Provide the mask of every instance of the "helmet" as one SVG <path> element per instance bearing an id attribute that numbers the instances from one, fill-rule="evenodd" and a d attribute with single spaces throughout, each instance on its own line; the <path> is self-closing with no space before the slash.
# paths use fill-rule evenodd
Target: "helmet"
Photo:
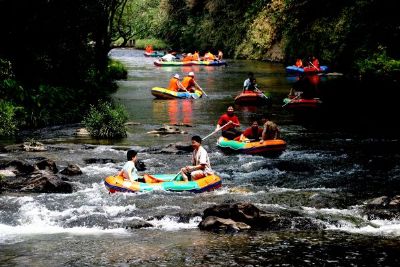
<path id="1" fill-rule="evenodd" d="M 189 71 L 188 76 L 190 76 L 194 77 L 194 72 L 190 72 Z"/>
<path id="2" fill-rule="evenodd" d="M 180 79 L 180 78 L 179 74 L 176 74 L 175 73 L 174 78 L 179 79 Z"/>

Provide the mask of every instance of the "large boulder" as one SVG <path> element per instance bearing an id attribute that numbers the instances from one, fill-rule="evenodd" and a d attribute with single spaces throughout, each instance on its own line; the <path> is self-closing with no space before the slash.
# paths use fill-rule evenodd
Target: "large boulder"
<path id="1" fill-rule="evenodd" d="M 41 170 L 45 170 L 53 173 L 57 173 L 58 171 L 58 169 L 55 162 L 53 160 L 47 159 L 43 159 L 45 160 L 40 161 L 35 164 L 38 169 Z"/>
<path id="2" fill-rule="evenodd" d="M 235 231 L 251 229 L 260 230 L 266 230 L 275 231 L 292 229 L 311 230 L 317 230 L 323 228 L 323 226 L 308 218 L 304 218 L 295 212 L 281 211 L 264 211 L 249 203 L 236 203 L 230 204 L 215 205 L 205 210 L 201 221 L 198 227 L 202 230 L 215 231 Z"/>
<path id="3" fill-rule="evenodd" d="M 75 164 L 68 164 L 68 166 L 60 172 L 61 174 L 66 175 L 72 176 L 77 175 L 83 174 L 82 173 L 82 172 L 79 166 Z"/>
<path id="4" fill-rule="evenodd" d="M 19 192 L 50 193 L 71 193 L 73 189 L 71 184 L 61 177 L 56 174 L 58 171 L 56 164 L 53 160 L 42 158 L 41 160 L 33 165 L 23 160 L 14 160 L 3 163 L 0 164 L 0 171 L 3 175 L 3 178 L 1 182 L 1 188 L 5 191 Z"/>
<path id="5" fill-rule="evenodd" d="M 0 167 L 2 169 L 7 169 L 13 171 L 16 175 L 23 174 L 27 174 L 32 172 L 35 170 L 35 166 L 31 164 L 26 161 L 22 160 L 12 160 L 8 162 L 7 162 L 1 166 Z"/>
<path id="6" fill-rule="evenodd" d="M 64 181 L 58 176 L 56 174 L 43 170 L 36 170 L 26 176 L 12 179 L 8 179 L 3 185 L 4 189 L 10 191 L 26 192 L 43 193 L 72 193 L 72 185 Z"/>
<path id="7" fill-rule="evenodd" d="M 381 219 L 390 220 L 396 218 L 400 218 L 400 195 L 396 195 L 392 197 L 386 196 L 381 196 L 374 199 L 368 201 L 364 207 L 363 212 L 370 220 L 377 219 Z"/>
<path id="8" fill-rule="evenodd" d="M 179 129 L 180 128 L 173 127 L 168 125 L 164 125 L 164 126 L 155 130 L 147 132 L 148 134 L 159 135 L 179 134 L 187 134 L 187 132 Z"/>
<path id="9" fill-rule="evenodd" d="M 208 216 L 199 224 L 199 228 L 202 230 L 211 231 L 222 231 L 220 230 L 227 232 L 236 232 L 242 230 L 247 230 L 251 228 L 250 226 L 245 223 L 241 222 L 237 222 L 231 219 L 226 219 L 214 216 Z"/>

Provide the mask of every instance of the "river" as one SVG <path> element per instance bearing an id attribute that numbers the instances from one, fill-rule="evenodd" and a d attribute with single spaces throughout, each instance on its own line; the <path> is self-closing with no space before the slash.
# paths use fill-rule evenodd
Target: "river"
<path id="1" fill-rule="evenodd" d="M 83 171 L 82 175 L 70 178 L 74 186 L 73 194 L 25 194 L 5 193 L 0 195 L 0 266 L 267 266 L 398 266 L 400 261 L 400 220 L 369 220 L 362 212 L 362 206 L 367 200 L 384 195 L 400 194 L 400 156 L 399 135 L 392 121 L 398 92 L 393 96 L 370 95 L 372 91 L 345 83 L 337 76 L 317 76 L 316 94 L 324 101 L 325 107 L 316 113 L 294 114 L 282 108 L 282 100 L 299 80 L 296 76 L 287 76 L 283 65 L 256 61 L 228 60 L 228 67 L 154 67 L 152 58 L 145 58 L 140 50 L 116 49 L 110 55 L 125 64 L 128 69 L 128 80 L 118 82 L 119 89 L 112 97 L 126 107 L 133 125 L 128 126 L 128 137 L 114 142 L 73 136 L 74 126 L 53 127 L 30 133 L 30 136 L 43 141 L 50 149 L 45 152 L 13 152 L 0 154 L 0 158 L 21 158 L 32 162 L 43 157 L 53 159 L 61 169 L 71 162 L 77 163 Z M 212 132 L 219 117 L 233 101 L 249 71 L 254 73 L 260 88 L 272 95 L 272 105 L 268 107 L 234 107 L 244 129 L 254 116 L 267 116 L 278 124 L 288 145 L 286 151 L 277 158 L 243 155 L 225 155 L 215 146 L 216 136 L 211 137 L 203 143 L 209 153 L 212 167 L 223 178 L 223 187 L 217 190 L 201 194 L 164 192 L 108 194 L 102 181 L 105 177 L 116 173 L 124 163 L 126 147 L 131 147 L 139 151 L 139 158 L 145 162 L 148 173 L 175 173 L 190 160 L 190 154 L 167 154 L 153 153 L 149 147 L 158 147 L 177 142 L 188 142 L 193 134 L 204 136 Z M 268 232 L 253 231 L 231 234 L 202 232 L 197 228 L 203 210 L 211 205 L 249 201 L 261 209 L 291 210 L 324 226 L 325 230 L 287 230 Z M 190 71 L 195 71 L 197 81 L 209 96 L 196 100 L 155 100 L 149 89 L 155 86 L 166 86 L 171 75 L 178 73 L 182 75 Z M 188 124 L 193 127 L 180 126 L 187 134 L 160 136 L 145 134 L 163 124 Z M 126 225 L 135 220 L 146 220 L 156 227 L 127 230 Z M 94 164 L 87 159 L 98 159 Z"/>

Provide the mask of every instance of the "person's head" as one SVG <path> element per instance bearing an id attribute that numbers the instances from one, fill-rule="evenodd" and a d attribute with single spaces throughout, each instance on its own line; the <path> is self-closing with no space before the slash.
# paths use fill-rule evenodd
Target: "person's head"
<path id="1" fill-rule="evenodd" d="M 233 106 L 228 106 L 227 110 L 227 114 L 230 116 L 232 116 L 234 114 L 234 110 Z"/>
<path id="2" fill-rule="evenodd" d="M 194 72 L 189 72 L 188 75 L 189 76 L 194 78 Z"/>
<path id="3" fill-rule="evenodd" d="M 248 74 L 248 78 L 252 79 L 253 77 L 254 79 L 254 73 L 250 72 Z"/>
<path id="4" fill-rule="evenodd" d="M 269 121 L 269 117 L 265 115 L 264 115 L 261 120 L 261 123 L 264 124 L 268 121 Z"/>
<path id="5" fill-rule="evenodd" d="M 137 152 L 134 150 L 128 150 L 127 153 L 127 159 L 128 161 L 135 160 L 136 160 L 137 156 Z"/>
<path id="6" fill-rule="evenodd" d="M 179 80 L 180 78 L 179 74 L 175 74 L 173 77 Z"/>
<path id="7" fill-rule="evenodd" d="M 256 120 L 254 120 L 251 125 L 251 128 L 254 129 L 258 129 L 259 125 L 258 126 L 258 121 Z"/>
<path id="8" fill-rule="evenodd" d="M 201 146 L 202 139 L 200 138 L 202 137 L 195 135 L 197 136 L 193 136 L 191 139 L 191 141 L 193 149 L 196 149 Z"/>

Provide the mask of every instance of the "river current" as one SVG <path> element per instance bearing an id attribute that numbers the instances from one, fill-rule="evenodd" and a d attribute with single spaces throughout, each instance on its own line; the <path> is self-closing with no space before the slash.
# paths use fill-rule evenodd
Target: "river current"
<path id="1" fill-rule="evenodd" d="M 132 125 L 128 126 L 128 137 L 114 142 L 73 136 L 76 125 L 53 127 L 32 132 L 29 136 L 44 142 L 50 150 L 44 152 L 13 152 L 0 154 L 0 158 L 19 158 L 33 162 L 43 157 L 55 160 L 60 170 L 70 162 L 77 163 L 84 174 L 70 178 L 74 186 L 73 194 L 24 194 L 5 193 L 0 195 L 0 266 L 276 266 L 398 266 L 400 261 L 400 219 L 370 220 L 362 213 L 362 208 L 368 200 L 385 195 L 395 195 L 400 193 L 399 134 L 392 122 L 398 92 L 383 103 L 381 97 L 369 95 L 371 91 L 344 83 L 339 76 L 319 76 L 309 80 L 324 105 L 319 112 L 294 114 L 282 108 L 282 101 L 292 87 L 299 84 L 299 77 L 286 75 L 283 64 L 228 59 L 228 67 L 157 67 L 153 65 L 154 58 L 144 58 L 142 51 L 129 49 L 115 49 L 109 55 L 125 64 L 128 69 L 128 80 L 118 82 L 119 89 L 112 97 L 127 108 Z M 222 189 L 199 194 L 156 191 L 148 193 L 123 193 L 109 194 L 104 186 L 104 178 L 117 172 L 124 163 L 127 148 L 136 149 L 147 167 L 146 173 L 175 173 L 190 161 L 190 154 L 176 154 L 154 153 L 155 149 L 175 142 L 189 142 L 192 135 L 205 136 L 213 131 L 219 117 L 239 92 L 249 70 L 254 73 L 260 88 L 272 96 L 272 105 L 261 107 L 234 107 L 244 129 L 256 117 L 267 116 L 280 126 L 282 138 L 288 143 L 287 148 L 278 158 L 244 155 L 226 155 L 215 146 L 217 135 L 208 138 L 203 144 L 209 154 L 212 167 L 223 180 Z M 252 231 L 233 234 L 201 232 L 197 227 L 203 210 L 211 205 L 249 201 L 261 209 L 296 211 L 302 216 L 324 226 L 324 230 L 287 230 L 267 232 Z M 155 86 L 166 87 L 171 76 L 176 73 L 182 75 L 194 70 L 197 81 L 209 96 L 194 100 L 155 100 L 149 90 Z M 185 134 L 152 136 L 146 133 L 164 125 L 180 124 L 193 126 L 178 126 Z M 128 225 L 137 220 L 146 220 L 155 226 L 150 228 L 132 229 Z"/>

